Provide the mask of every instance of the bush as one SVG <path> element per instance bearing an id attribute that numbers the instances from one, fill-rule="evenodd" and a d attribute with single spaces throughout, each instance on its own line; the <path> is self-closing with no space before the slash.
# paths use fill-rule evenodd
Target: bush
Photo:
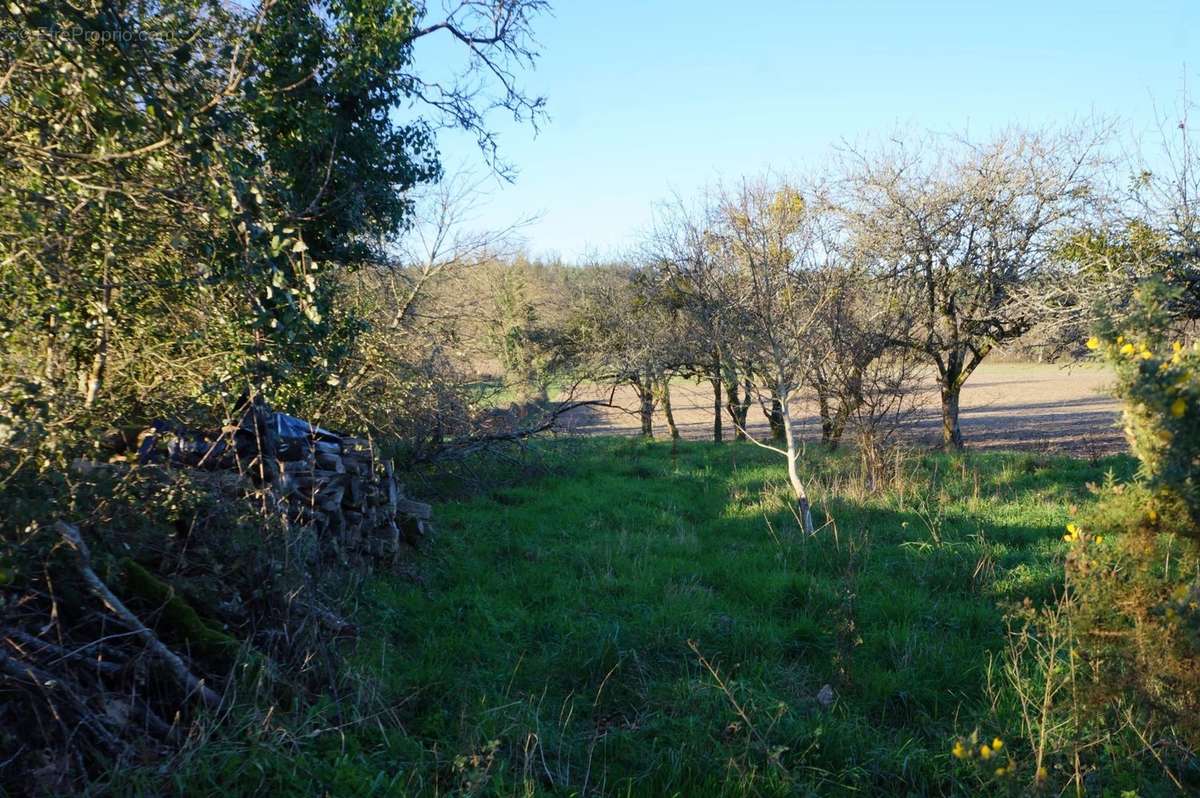
<path id="1" fill-rule="evenodd" d="M 70 469 L 22 467 L 0 446 L 0 469 L 12 466 L 0 486 L 0 680 L 0 784 L 0 794 L 66 794 L 123 778 L 136 764 L 147 764 L 146 779 L 188 750 L 204 744 L 264 716 L 299 725 L 316 697 L 363 689 L 343 663 L 343 641 L 329 609 L 354 590 L 361 573 L 319 559 L 315 533 L 264 507 L 249 483 L 233 473 L 96 463 Z M 180 686 L 178 677 L 86 579 L 84 566 L 198 678 L 223 696 L 219 715 Z M 79 557 L 49 520 L 59 518 L 76 525 L 89 550 Z M 337 703 L 341 724 L 358 710 L 357 698 Z"/>
<path id="2" fill-rule="evenodd" d="M 1200 787 L 1200 651 L 1200 583 L 1196 583 L 1200 547 L 1165 530 L 1175 523 L 1153 511 L 1150 491 L 1142 484 L 1120 484 L 1110 478 L 1102 485 L 1089 485 L 1099 501 L 1066 527 L 1065 586 L 1056 599 L 1040 607 L 1028 599 L 1008 612 L 1009 638 L 1007 649 L 989 670 L 989 687 L 999 727 L 1032 754 L 1016 774 L 1048 790 L 1073 787 L 1091 794 L 1117 795 L 1135 789 L 1139 795 L 1177 795 Z"/>
<path id="3" fill-rule="evenodd" d="M 1175 794 L 1196 790 L 1200 779 L 1200 613 L 1200 421 L 1200 348 L 1181 339 L 1177 310 L 1178 292 L 1153 278 L 1140 285 L 1128 306 L 1103 311 L 1101 324 L 1087 345 L 1116 372 L 1116 395 L 1123 401 L 1124 430 L 1140 467 L 1136 481 L 1122 485 L 1110 473 L 1102 485 L 1088 484 L 1098 501 L 1066 526 L 1065 584 L 1055 601 L 1040 607 L 1028 600 L 1009 613 L 1009 647 L 988 679 L 1001 728 L 1020 729 L 1034 755 L 1033 782 L 1044 789 L 1073 787 L 1080 794 Z"/>
<path id="4" fill-rule="evenodd" d="M 1115 369 L 1117 379 L 1116 394 L 1124 401 L 1125 432 L 1141 465 L 1141 474 L 1161 510 L 1182 509 L 1186 519 L 1177 531 L 1191 537 L 1200 537 L 1200 341 L 1189 346 L 1175 338 L 1169 310 L 1175 293 L 1160 282 L 1149 281 L 1135 295 L 1133 311 L 1121 323 L 1106 322 L 1087 344 Z"/>

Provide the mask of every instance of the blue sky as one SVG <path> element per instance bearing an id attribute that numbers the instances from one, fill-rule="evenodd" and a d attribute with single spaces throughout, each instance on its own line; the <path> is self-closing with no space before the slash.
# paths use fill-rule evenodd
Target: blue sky
<path id="1" fill-rule="evenodd" d="M 1200 97 L 1200 0 L 956 2 L 704 2 L 615 0 L 560 2 L 535 26 L 543 57 L 521 80 L 529 92 L 547 96 L 549 117 L 538 134 L 496 115 L 502 156 L 519 171 L 514 185 L 496 184 L 477 210 L 479 225 L 501 227 L 533 213 L 541 218 L 523 231 L 533 255 L 617 256 L 632 247 L 651 219 L 655 204 L 677 192 L 686 194 L 716 180 L 773 169 L 788 172 L 818 165 L 839 141 L 864 142 L 910 128 L 985 134 L 1011 124 L 1041 126 L 1097 115 L 1119 119 L 1126 135 L 1156 135 L 1155 113 L 1175 114 L 1185 79 Z M 453 131 L 439 134 L 444 163 L 486 171 L 473 139 Z M 436 71 L 446 58 L 463 56 L 438 42 L 421 42 L 416 53 L 419 68 Z"/>

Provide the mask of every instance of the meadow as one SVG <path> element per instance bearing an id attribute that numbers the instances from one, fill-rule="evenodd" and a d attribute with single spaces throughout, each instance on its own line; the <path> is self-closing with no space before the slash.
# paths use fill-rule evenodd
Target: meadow
<path id="1" fill-rule="evenodd" d="M 897 462 L 887 487 L 867 493 L 854 456 L 811 451 L 805 455 L 816 484 L 818 533 L 808 538 L 797 530 L 777 456 L 748 444 L 565 438 L 536 445 L 523 466 L 490 475 L 502 487 L 441 504 L 438 538 L 408 579 L 375 578 L 357 614 L 362 623 L 353 668 L 375 685 L 380 713 L 329 732 L 319 707 L 311 718 L 319 733 L 226 756 L 219 744 L 184 762 L 176 777 L 186 790 L 351 795 L 583 795 L 1024 794 L 1039 783 L 1027 741 L 995 692 L 1009 609 L 1024 602 L 1049 603 L 1062 588 L 1065 525 L 1093 499 L 1085 485 L 1133 474 L 1134 460 L 1121 455 L 1094 462 L 1021 453 L 914 454 Z M 954 743 L 1001 740 L 988 762 L 954 757 Z M 1067 771 L 1071 763 L 1047 760 L 1047 768 Z M 1153 784 L 1130 771 L 1130 786 Z"/>

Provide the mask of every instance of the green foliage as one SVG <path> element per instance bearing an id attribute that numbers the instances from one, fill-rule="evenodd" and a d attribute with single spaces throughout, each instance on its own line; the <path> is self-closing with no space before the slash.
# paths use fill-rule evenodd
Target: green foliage
<path id="1" fill-rule="evenodd" d="M 5 118 L 0 123 L 0 185 L 0 343 L 7 377 L 39 382 L 61 405 L 57 415 L 94 409 L 110 421 L 168 415 L 199 399 L 214 414 L 249 383 L 295 409 L 317 406 L 364 324 L 338 305 L 344 272 L 380 255 L 382 244 L 405 228 L 410 208 L 405 191 L 440 175 L 430 133 L 421 121 L 401 125 L 389 111 L 409 96 L 410 39 L 416 9 L 405 0 L 353 0 L 331 3 L 290 0 L 250 9 L 205 0 L 166 0 L 157 3 L 7 4 L 0 12 L 8 44 L 3 55 Z"/>
<path id="2" fill-rule="evenodd" d="M 317 4 L 307 0 L 281 0 L 270 7 L 265 19 L 251 86 L 246 93 L 246 104 L 264 148 L 264 160 L 281 182 L 279 189 L 292 216 L 301 220 L 312 257 L 344 264 L 384 257 L 380 245 L 406 227 L 411 206 L 405 191 L 417 183 L 436 179 L 441 174 L 428 125 L 419 120 L 403 125 L 393 121 L 391 110 L 407 101 L 409 85 L 398 77 L 410 65 L 411 47 L 408 36 L 416 17 L 412 3 L 395 0 L 346 0 Z"/>
<path id="3" fill-rule="evenodd" d="M 506 269 L 497 276 L 494 282 L 495 298 L 495 317 L 490 320 L 486 335 L 491 349 L 503 369 L 506 381 L 521 394 L 530 395 L 545 400 L 548 386 L 555 376 L 556 367 L 562 354 L 556 332 L 540 322 L 537 309 L 527 295 L 526 279 L 519 271 Z"/>
<path id="4" fill-rule="evenodd" d="M 1153 279 L 1143 284 L 1135 294 L 1131 309 L 1119 322 L 1102 321 L 1097 336 L 1088 342 L 1116 370 L 1118 395 L 1124 402 L 1125 431 L 1142 466 L 1142 474 L 1166 512 L 1176 505 L 1184 509 L 1189 519 L 1178 530 L 1181 534 L 1200 535 L 1200 343 L 1188 345 L 1174 337 L 1169 305 L 1178 292 Z"/>
<path id="5" fill-rule="evenodd" d="M 1064 588 L 1052 603 L 1019 605 L 1009 614 L 1010 634 L 1006 650 L 994 661 L 988 689 L 1005 725 L 1026 736 L 1047 781 L 1077 788 L 1096 785 L 1095 771 L 1108 773 L 1103 783 L 1110 794 L 1135 789 L 1142 795 L 1173 795 L 1193 791 L 1200 782 L 1200 762 L 1195 755 L 1200 743 L 1200 617 L 1196 577 L 1200 563 L 1196 545 L 1169 532 L 1179 519 L 1158 515 L 1150 492 L 1143 484 L 1120 482 L 1109 473 L 1102 482 L 1087 486 L 1096 499 L 1080 506 L 1064 537 L 1068 541 Z M 1154 780 L 1145 769 L 1128 764 L 1139 761 L 1158 771 Z"/>

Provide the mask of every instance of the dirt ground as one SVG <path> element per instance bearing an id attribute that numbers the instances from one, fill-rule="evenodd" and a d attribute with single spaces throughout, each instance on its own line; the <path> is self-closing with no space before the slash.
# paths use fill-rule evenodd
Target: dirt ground
<path id="1" fill-rule="evenodd" d="M 1017 449 L 1065 453 L 1092 457 L 1126 450 L 1119 424 L 1119 405 L 1108 393 L 1112 375 L 1097 366 L 1006 363 L 982 364 L 962 389 L 961 427 L 970 449 Z M 636 413 L 637 403 L 631 389 L 618 389 L 615 402 L 620 408 L 587 407 L 573 412 L 568 421 L 569 428 L 584 434 L 637 434 L 641 428 Z M 712 394 L 708 383 L 677 381 L 672 384 L 672 406 L 681 434 L 688 439 L 710 439 L 712 431 Z M 915 443 L 933 445 L 940 441 L 940 409 L 936 392 L 929 390 L 905 423 L 904 435 Z M 805 439 L 819 440 L 820 429 L 815 407 L 796 406 Z M 751 409 L 749 430 L 757 436 L 769 435 L 766 419 L 756 405 Z M 664 416 L 656 409 L 655 436 L 667 436 Z M 594 391 L 583 398 L 607 397 L 607 392 Z M 725 436 L 732 438 L 732 428 L 725 416 Z"/>

